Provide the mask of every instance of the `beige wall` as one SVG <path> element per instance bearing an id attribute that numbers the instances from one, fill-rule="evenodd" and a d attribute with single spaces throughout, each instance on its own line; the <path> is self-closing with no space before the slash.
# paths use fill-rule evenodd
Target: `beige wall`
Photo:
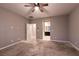
<path id="1" fill-rule="evenodd" d="M 79 5 L 78 8 L 77 8 L 70 14 L 69 21 L 70 21 L 69 24 L 69 36 L 70 42 L 72 42 L 75 46 L 79 47 Z"/>
<path id="2" fill-rule="evenodd" d="M 24 40 L 25 38 L 25 23 L 29 22 L 24 18 L 21 16 L 7 10 L 3 9 L 0 8 L 0 48 L 4 46 L 8 45 L 12 43 L 20 40 Z"/>
<path id="3" fill-rule="evenodd" d="M 54 16 L 51 21 L 51 40 L 55 40 L 64 41 L 68 41 L 68 16 L 66 14 L 65 16 L 63 15 L 61 16 Z"/>

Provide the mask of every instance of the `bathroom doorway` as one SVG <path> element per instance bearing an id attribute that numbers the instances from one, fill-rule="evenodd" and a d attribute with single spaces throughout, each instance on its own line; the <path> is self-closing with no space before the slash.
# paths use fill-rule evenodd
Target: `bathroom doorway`
<path id="1" fill-rule="evenodd" d="M 43 24 L 43 40 L 45 40 L 49 41 L 50 39 L 50 21 L 44 21 Z"/>

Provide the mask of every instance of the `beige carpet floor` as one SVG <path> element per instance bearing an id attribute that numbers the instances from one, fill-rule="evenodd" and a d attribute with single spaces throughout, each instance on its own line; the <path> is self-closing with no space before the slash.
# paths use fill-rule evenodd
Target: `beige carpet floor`
<path id="1" fill-rule="evenodd" d="M 79 52 L 74 49 L 74 48 L 67 46 L 67 44 L 65 43 L 52 42 L 48 41 L 41 41 L 39 42 L 31 42 L 33 43 L 26 42 L 22 42 L 20 43 L 5 49 L 1 50 L 0 52 L 0 56 L 79 56 Z"/>

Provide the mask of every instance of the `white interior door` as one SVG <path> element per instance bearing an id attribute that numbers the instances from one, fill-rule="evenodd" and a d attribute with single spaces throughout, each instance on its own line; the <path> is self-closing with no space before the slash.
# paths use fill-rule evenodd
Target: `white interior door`
<path id="1" fill-rule="evenodd" d="M 36 24 L 27 24 L 27 40 L 30 41 L 36 41 Z"/>

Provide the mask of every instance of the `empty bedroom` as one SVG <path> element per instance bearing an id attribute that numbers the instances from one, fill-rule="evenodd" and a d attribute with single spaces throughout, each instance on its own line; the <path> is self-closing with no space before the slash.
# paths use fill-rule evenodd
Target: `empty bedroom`
<path id="1" fill-rule="evenodd" d="M 79 3 L 0 3 L 0 56 L 79 56 L 79 25 L 78 27 L 79 23 Z"/>

